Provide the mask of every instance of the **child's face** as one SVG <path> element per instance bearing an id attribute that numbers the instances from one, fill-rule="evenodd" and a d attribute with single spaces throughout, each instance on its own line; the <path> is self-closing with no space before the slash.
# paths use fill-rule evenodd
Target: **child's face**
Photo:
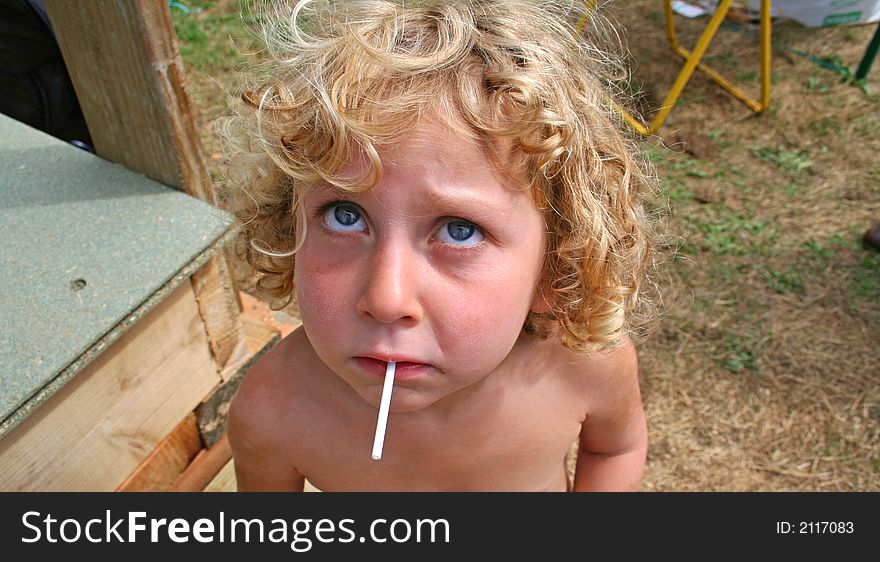
<path id="1" fill-rule="evenodd" d="M 420 410 L 485 377 L 501 364 L 517 340 L 529 309 L 545 310 L 539 285 L 545 242 L 543 219 L 528 190 L 515 188 L 497 174 L 479 145 L 440 124 L 424 124 L 392 149 L 383 152 L 384 176 L 375 188 L 364 194 L 349 194 L 326 187 L 313 188 L 305 198 L 304 210 L 308 215 L 306 240 L 296 255 L 297 298 L 305 331 L 319 358 L 375 407 L 380 401 L 386 360 L 398 361 L 391 410 L 400 412 Z M 345 175 L 359 176 L 366 166 L 359 158 L 344 169 Z"/>

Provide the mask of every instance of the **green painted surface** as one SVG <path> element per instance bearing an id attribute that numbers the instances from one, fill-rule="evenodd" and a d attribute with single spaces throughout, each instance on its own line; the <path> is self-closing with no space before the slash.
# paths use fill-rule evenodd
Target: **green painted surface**
<path id="1" fill-rule="evenodd" d="M 231 218 L 224 212 L 194 198 L 83 151 L 0 114 L 0 312 L 0 436 L 69 379 L 101 350 L 174 286 L 185 280 L 195 266 L 207 260 L 230 234 Z"/>

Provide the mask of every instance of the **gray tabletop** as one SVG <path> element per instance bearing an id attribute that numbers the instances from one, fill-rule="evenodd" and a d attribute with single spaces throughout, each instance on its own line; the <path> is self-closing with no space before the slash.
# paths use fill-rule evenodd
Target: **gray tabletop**
<path id="1" fill-rule="evenodd" d="M 224 212 L 194 198 L 0 115 L 0 437 L 53 393 L 123 331 L 164 290 L 183 281 L 230 237 L 230 217 Z"/>

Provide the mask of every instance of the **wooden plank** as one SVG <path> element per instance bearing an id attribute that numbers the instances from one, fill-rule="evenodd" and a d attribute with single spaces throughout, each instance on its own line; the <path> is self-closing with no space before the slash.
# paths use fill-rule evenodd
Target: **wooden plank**
<path id="1" fill-rule="evenodd" d="M 125 481 L 118 487 L 117 491 L 141 492 L 154 491 L 163 491 L 169 488 L 203 448 L 198 429 L 196 416 L 190 413 L 157 447 Z"/>
<path id="2" fill-rule="evenodd" d="M 202 450 L 171 487 L 168 491 L 187 492 L 201 492 L 232 458 L 232 453 L 226 434 L 213 447 Z"/>
<path id="3" fill-rule="evenodd" d="M 4 438 L 0 443 L 0 490 L 112 491 L 117 488 L 179 423 L 220 381 L 212 359 L 191 286 L 185 282 L 153 310 Z"/>
<path id="4" fill-rule="evenodd" d="M 183 68 L 167 2 L 151 0 L 46 0 L 45 4 L 98 155 L 209 202 L 214 202 L 212 183 L 208 173 L 195 123 L 192 103 L 186 91 Z"/>
<path id="5" fill-rule="evenodd" d="M 228 364 L 240 361 L 247 354 L 246 337 L 240 317 L 241 306 L 236 289 L 225 259 L 222 255 L 217 255 L 191 277 L 201 316 L 208 336 L 210 348 L 223 380 L 228 380 Z"/>
<path id="6" fill-rule="evenodd" d="M 237 491 L 237 483 L 234 468 L 234 461 L 230 459 L 219 472 L 203 490 L 205 492 L 233 492 Z"/>
<path id="7" fill-rule="evenodd" d="M 197 418 L 198 427 L 202 440 L 206 447 L 211 447 L 225 434 L 228 409 L 232 399 L 247 371 L 263 354 L 280 341 L 280 337 L 276 329 L 261 319 L 249 314 L 242 314 L 242 320 L 246 337 L 246 344 L 240 361 L 231 362 L 233 371 L 225 376 L 221 373 L 224 383 L 214 390 L 195 411 Z"/>

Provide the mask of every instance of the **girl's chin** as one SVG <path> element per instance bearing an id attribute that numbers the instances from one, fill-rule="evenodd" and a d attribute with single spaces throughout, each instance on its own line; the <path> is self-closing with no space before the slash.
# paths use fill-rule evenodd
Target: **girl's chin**
<path id="1" fill-rule="evenodd" d="M 389 410 L 392 414 L 397 413 L 399 414 L 417 412 L 426 409 L 436 402 L 439 398 L 402 387 L 399 388 L 395 387 L 392 391 L 392 397 Z M 360 389 L 359 393 L 362 399 L 376 409 L 378 415 L 378 410 L 381 399 L 381 385 L 377 390 L 372 387 Z"/>

